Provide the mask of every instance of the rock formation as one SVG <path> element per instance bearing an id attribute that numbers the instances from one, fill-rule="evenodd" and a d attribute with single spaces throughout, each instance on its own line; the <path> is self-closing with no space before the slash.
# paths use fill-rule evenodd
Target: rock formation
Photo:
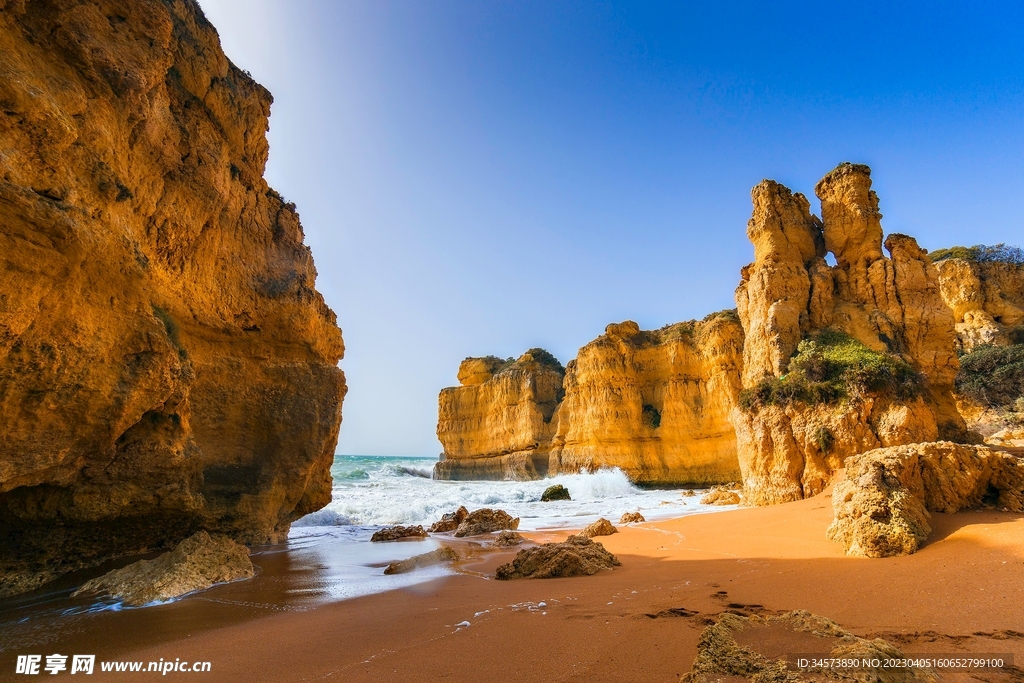
<path id="1" fill-rule="evenodd" d="M 466 359 L 460 366 L 458 376 L 461 386 L 443 389 L 440 394 L 437 434 L 444 448 L 443 460 L 436 465 L 434 476 L 439 479 L 473 479 L 520 480 L 537 479 L 547 473 L 549 447 L 556 426 L 552 419 L 563 393 L 564 368 L 551 354 L 541 349 L 532 349 L 513 362 L 492 357 Z"/>
<path id="2" fill-rule="evenodd" d="M 620 518 L 619 524 L 641 523 L 646 521 L 642 514 L 638 512 L 625 512 Z"/>
<path id="3" fill-rule="evenodd" d="M 254 569 L 249 557 L 249 549 L 221 535 L 211 537 L 206 531 L 200 531 L 178 544 L 175 549 L 152 560 L 141 560 L 88 581 L 74 592 L 73 596 L 92 593 L 104 593 L 130 606 L 139 606 L 156 601 L 166 601 L 220 583 L 250 578 L 254 575 Z"/>
<path id="4" fill-rule="evenodd" d="M 346 384 L 337 364 L 345 349 L 334 315 L 314 288 L 316 272 L 295 210 L 263 181 L 271 95 L 224 56 L 216 32 L 193 0 L 84 1 L 14 0 L 0 15 L 0 281 L 0 595 L 28 589 L 64 572 L 115 557 L 171 546 L 203 528 L 251 545 L 283 538 L 293 520 L 330 502 L 330 472 Z"/>
<path id="5" fill-rule="evenodd" d="M 387 542 L 408 539 L 424 539 L 428 535 L 421 525 L 411 526 L 405 526 L 397 525 L 383 528 L 373 533 L 371 538 L 371 542 Z"/>
<path id="6" fill-rule="evenodd" d="M 461 523 L 465 520 L 469 513 L 465 506 L 461 506 L 453 513 L 447 513 L 443 514 L 441 519 L 430 526 L 429 532 L 432 533 L 455 531 Z"/>
<path id="7" fill-rule="evenodd" d="M 563 485 L 557 484 L 549 487 L 542 493 L 541 502 L 548 502 L 562 500 L 572 500 L 569 492 Z"/>
<path id="8" fill-rule="evenodd" d="M 424 567 L 449 562 L 459 561 L 458 554 L 451 548 L 444 546 L 436 550 L 430 552 L 417 555 L 407 559 L 390 563 L 385 569 L 383 573 L 386 575 L 390 575 L 409 572 Z"/>
<path id="9" fill-rule="evenodd" d="M 940 435 L 966 438 L 966 427 L 956 408 L 951 389 L 958 368 L 952 315 L 939 294 L 938 273 L 925 252 L 909 236 L 891 235 L 884 241 L 890 257 L 884 256 L 878 199 L 870 187 L 870 171 L 865 165 L 841 164 L 815 187 L 822 206 L 822 221 L 811 215 L 806 198 L 768 180 L 752 190 L 754 210 L 747 232 L 755 248 L 755 262 L 744 268 L 735 298 L 745 333 L 743 381 L 747 404 L 732 411 L 747 503 L 766 504 L 802 498 L 822 491 L 846 456 L 877 447 L 933 440 Z M 795 353 L 804 357 L 799 372 L 790 372 Z M 823 257 L 830 251 L 838 264 L 830 268 Z"/>
<path id="10" fill-rule="evenodd" d="M 519 518 L 512 518 L 506 511 L 487 508 L 472 511 L 459 525 L 453 536 L 462 537 L 490 533 L 505 530 L 517 530 L 519 523 Z"/>
<path id="11" fill-rule="evenodd" d="M 741 498 L 737 492 L 729 490 L 725 488 L 715 487 L 701 498 L 700 503 L 703 505 L 714 505 L 719 506 L 740 504 Z"/>
<path id="12" fill-rule="evenodd" d="M 739 476 L 734 430 L 728 419 L 739 390 L 743 333 L 732 312 L 722 312 L 698 322 L 680 323 L 654 331 L 643 331 L 632 321 L 607 326 L 605 334 L 583 347 L 564 373 L 564 400 L 561 369 L 531 361 L 532 350 L 515 362 L 497 366 L 498 359 L 468 359 L 458 373 L 463 386 L 441 391 L 438 436 L 445 448 L 444 458 L 435 468 L 435 477 L 446 479 L 473 478 L 521 479 L 618 466 L 635 482 L 709 484 L 736 480 Z"/>
<path id="13" fill-rule="evenodd" d="M 916 551 L 932 531 L 928 523 L 929 512 L 952 513 L 986 503 L 1017 512 L 1024 511 L 1024 460 L 983 446 L 936 442 L 877 449 L 846 459 L 846 477 L 836 484 L 833 493 L 834 520 L 828 530 L 828 537 L 843 544 L 848 555 L 879 557 L 910 554 Z"/>
<path id="14" fill-rule="evenodd" d="M 504 530 L 500 532 L 492 543 L 494 547 L 504 548 L 517 546 L 522 544 L 526 539 L 520 534 L 513 531 Z"/>
<path id="15" fill-rule="evenodd" d="M 786 661 L 787 654 L 802 652 L 816 652 L 821 659 L 833 658 L 860 661 L 904 659 L 908 656 L 890 643 L 880 638 L 869 640 L 855 636 L 831 620 L 800 610 L 777 615 L 754 615 L 746 616 L 725 612 L 701 633 L 691 671 L 680 678 L 680 683 L 710 683 L 714 681 L 749 681 L 759 683 L 793 681 L 850 681 L 898 683 L 930 683 L 938 679 L 929 668 L 824 668 L 793 670 Z"/>
<path id="16" fill-rule="evenodd" d="M 565 542 L 548 544 L 519 551 L 512 562 L 499 566 L 496 572 L 496 578 L 500 580 L 509 580 L 525 578 L 556 578 L 587 575 L 592 575 L 603 569 L 610 569 L 621 564 L 615 556 L 607 551 L 601 544 L 579 536 L 571 536 Z"/>
<path id="17" fill-rule="evenodd" d="M 941 250 L 953 255 L 935 260 L 935 264 L 939 277 L 941 295 L 954 317 L 959 351 L 967 353 L 982 345 L 1007 345 L 1011 343 L 1024 343 L 1024 339 L 1011 339 L 1024 324 L 1024 265 L 1002 260 L 979 260 L 973 257 L 970 249 L 964 249 L 962 256 L 955 250 Z"/>
<path id="18" fill-rule="evenodd" d="M 611 535 L 619 531 L 612 525 L 610 521 L 604 518 L 600 518 L 583 529 L 576 536 L 582 538 L 592 538 L 598 536 L 604 536 Z"/>

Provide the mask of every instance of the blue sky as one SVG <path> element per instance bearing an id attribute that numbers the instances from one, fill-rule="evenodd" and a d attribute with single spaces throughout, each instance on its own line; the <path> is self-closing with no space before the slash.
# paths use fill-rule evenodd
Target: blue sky
<path id="1" fill-rule="evenodd" d="M 1024 3 L 657 3 L 426 1 L 200 0 L 229 57 L 274 93 L 267 179 L 298 208 L 319 271 L 318 288 L 338 315 L 348 350 L 342 365 L 349 381 L 339 453 L 436 455 L 436 400 L 439 389 L 454 384 L 458 363 L 469 355 L 513 356 L 540 345 L 566 362 L 610 322 L 632 319 L 649 329 L 733 307 L 732 292 L 753 252 L 745 236 L 751 186 L 770 177 L 812 197 L 815 181 L 844 159 L 871 165 L 887 232 L 911 233 L 928 249 L 957 244 L 1024 242 Z"/>

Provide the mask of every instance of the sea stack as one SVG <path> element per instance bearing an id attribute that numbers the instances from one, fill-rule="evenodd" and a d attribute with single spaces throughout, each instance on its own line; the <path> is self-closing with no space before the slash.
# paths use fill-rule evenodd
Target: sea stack
<path id="1" fill-rule="evenodd" d="M 0 595 L 27 590 L 61 573 L 120 556 L 170 547 L 200 530 L 219 533 L 248 545 L 282 539 L 293 520 L 330 502 L 332 462 L 346 386 L 337 364 L 345 349 L 334 315 L 314 287 L 316 271 L 295 209 L 264 181 L 271 94 L 226 58 L 216 32 L 194 0 L 66 3 L 37 0 L 7 3 L 0 17 L 0 139 L 0 424 Z"/>

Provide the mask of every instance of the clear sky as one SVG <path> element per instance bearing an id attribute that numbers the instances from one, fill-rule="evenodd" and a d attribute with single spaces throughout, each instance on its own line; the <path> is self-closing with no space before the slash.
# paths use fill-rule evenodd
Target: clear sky
<path id="1" fill-rule="evenodd" d="M 468 355 L 514 356 L 540 345 L 566 363 L 609 322 L 633 319 L 647 330 L 730 307 L 740 268 L 753 257 L 744 229 L 750 212 L 749 188 L 767 177 L 813 197 L 814 182 L 844 159 L 871 165 L 887 232 L 908 232 L 928 250 L 949 245 L 1024 241 L 1024 2 L 697 3 L 444 0 L 199 0 L 230 58 L 273 92 L 268 181 L 297 206 L 318 268 L 318 288 L 338 315 L 348 349 L 342 366 L 349 380 L 339 453 L 436 455 L 441 450 L 435 436 L 437 392 L 456 383 L 457 364 Z"/>

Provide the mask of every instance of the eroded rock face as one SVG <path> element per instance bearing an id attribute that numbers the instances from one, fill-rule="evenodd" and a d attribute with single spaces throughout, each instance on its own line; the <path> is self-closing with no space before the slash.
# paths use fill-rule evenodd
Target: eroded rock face
<path id="1" fill-rule="evenodd" d="M 742 364 L 743 332 L 731 311 L 710 315 L 704 321 L 674 324 L 656 331 L 643 331 L 632 321 L 608 326 L 604 335 L 583 347 L 567 368 L 564 399 L 557 412 L 558 427 L 551 450 L 550 474 L 593 470 L 603 467 L 620 467 L 634 482 L 656 484 L 701 484 L 722 483 L 739 479 L 735 432 L 728 418 L 740 389 L 739 378 Z"/>
<path id="2" fill-rule="evenodd" d="M 254 575 L 254 569 L 249 557 L 249 549 L 222 535 L 212 536 L 202 530 L 181 542 L 175 549 L 152 560 L 141 560 L 89 581 L 74 592 L 73 596 L 92 593 L 105 593 L 129 606 L 138 606 L 157 601 L 166 601 L 194 591 L 206 589 L 215 584 L 250 578 Z"/>
<path id="3" fill-rule="evenodd" d="M 614 555 L 610 553 L 600 544 L 580 536 L 571 536 L 565 542 L 548 544 L 519 551 L 512 562 L 499 566 L 496 572 L 496 578 L 500 580 L 509 580 L 525 578 L 555 578 L 588 575 L 592 575 L 603 569 L 610 569 L 621 564 Z"/>
<path id="4" fill-rule="evenodd" d="M 433 533 L 455 531 L 461 523 L 465 520 L 469 513 L 468 509 L 464 506 L 460 506 L 454 513 L 445 513 L 439 521 L 431 525 L 429 532 Z"/>
<path id="5" fill-rule="evenodd" d="M 845 479 L 837 483 L 833 492 L 834 520 L 828 530 L 828 537 L 843 544 L 848 555 L 879 557 L 912 554 L 930 535 L 929 512 L 951 513 L 988 503 L 1013 511 L 1024 511 L 1024 460 L 983 446 L 936 442 L 877 449 L 847 459 Z"/>
<path id="6" fill-rule="evenodd" d="M 814 188 L 822 204 L 822 221 L 811 215 L 806 198 L 768 180 L 753 189 L 754 211 L 747 232 L 755 248 L 755 262 L 745 268 L 735 298 L 745 334 L 743 384 L 746 389 L 785 376 L 800 341 L 823 329 L 845 334 L 874 352 L 899 356 L 921 375 L 923 390 L 920 397 L 898 398 L 868 393 L 850 398 L 838 405 L 794 403 L 733 409 L 745 501 L 757 505 L 794 500 L 821 492 L 845 457 L 871 448 L 932 440 L 943 435 L 966 437 L 966 426 L 952 397 L 953 382 L 958 369 L 953 316 L 941 298 L 937 270 L 911 237 L 891 234 L 884 242 L 890 257 L 883 255 L 881 216 L 866 165 L 841 164 Z M 824 258 L 826 250 L 835 256 L 837 265 L 830 268 Z"/>
<path id="7" fill-rule="evenodd" d="M 414 539 L 423 539 L 427 537 L 427 533 L 421 525 L 409 526 L 396 525 L 383 528 L 373 533 L 371 540 L 373 542 L 385 542 L 401 540 L 409 538 Z"/>
<path id="8" fill-rule="evenodd" d="M 331 500 L 330 471 L 346 383 L 337 365 L 344 349 L 334 315 L 314 288 L 316 272 L 294 208 L 264 182 L 270 94 L 225 58 L 216 33 L 193 0 L 65 3 L 37 0 L 6 3 L 0 17 L 0 140 L 0 389 L 0 595 L 30 588 L 66 571 L 118 556 L 171 546 L 201 529 L 215 530 L 247 544 L 281 539 L 292 521 Z"/>
<path id="9" fill-rule="evenodd" d="M 472 511 L 459 525 L 454 534 L 457 537 L 461 537 L 484 534 L 504 530 L 517 530 L 519 523 L 519 518 L 514 518 L 504 511 L 487 508 Z"/>
<path id="10" fill-rule="evenodd" d="M 461 386 L 442 390 L 439 399 L 438 437 L 444 448 L 444 459 L 435 466 L 434 478 L 461 480 L 467 479 L 516 480 L 538 479 L 547 472 L 550 443 L 556 427 L 553 417 L 563 393 L 562 384 L 565 370 L 555 358 L 541 349 L 532 349 L 513 362 L 491 357 L 466 359 L 460 367 L 458 375 Z"/>
<path id="11" fill-rule="evenodd" d="M 741 501 L 741 497 L 737 492 L 722 488 L 714 488 L 701 498 L 700 503 L 704 505 L 714 505 L 718 506 L 731 505 L 738 505 Z"/>
<path id="12" fill-rule="evenodd" d="M 959 258 L 946 258 L 936 263 L 942 299 L 952 311 L 956 327 L 958 348 L 963 352 L 969 352 L 982 345 L 1006 345 L 1011 343 L 1010 334 L 1013 329 L 1024 324 L 1024 266 L 1012 263 L 996 262 L 980 262 Z"/>

